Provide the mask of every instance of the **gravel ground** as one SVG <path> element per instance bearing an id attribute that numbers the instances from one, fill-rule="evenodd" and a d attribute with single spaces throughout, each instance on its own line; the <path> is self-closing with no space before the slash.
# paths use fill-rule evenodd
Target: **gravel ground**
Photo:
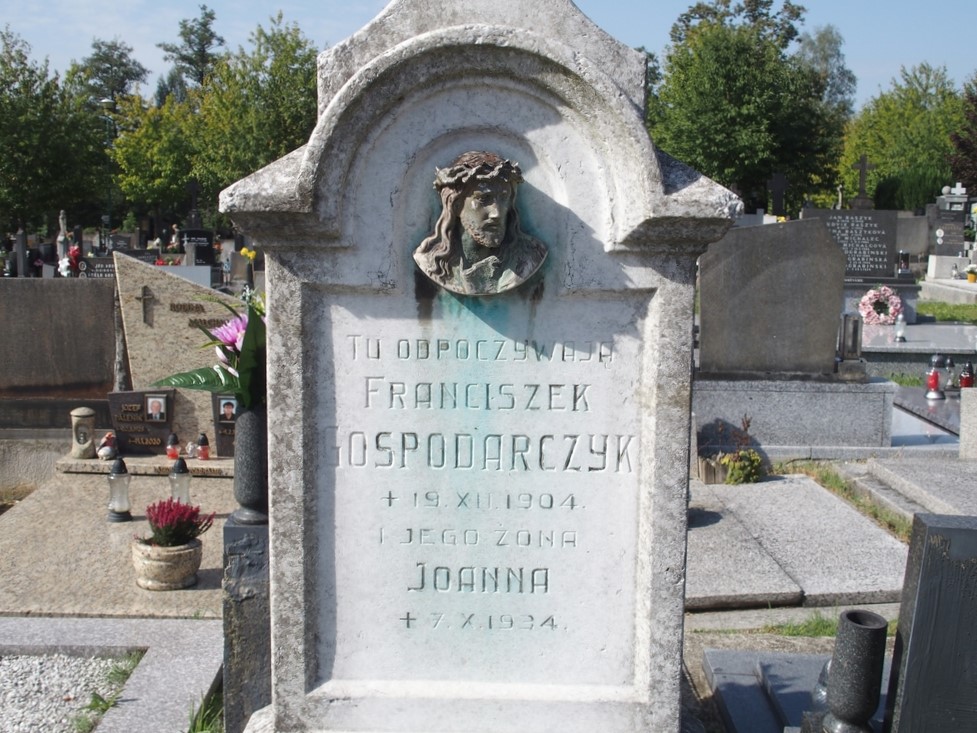
<path id="1" fill-rule="evenodd" d="M 111 658 L 84 658 L 56 654 L 52 655 L 12 655 L 0 657 L 0 733 L 78 733 L 74 722 L 91 700 L 93 691 L 106 698 L 113 693 L 113 685 L 107 681 L 107 675 L 118 660 Z"/>

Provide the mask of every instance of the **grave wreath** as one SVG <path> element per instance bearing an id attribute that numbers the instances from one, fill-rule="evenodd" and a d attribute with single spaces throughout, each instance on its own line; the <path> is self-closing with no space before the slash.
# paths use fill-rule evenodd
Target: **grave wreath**
<path id="1" fill-rule="evenodd" d="M 895 323 L 897 317 L 903 310 L 902 300 L 894 290 L 887 286 L 881 286 L 869 290 L 860 300 L 858 310 L 865 323 L 869 325 L 891 325 Z"/>

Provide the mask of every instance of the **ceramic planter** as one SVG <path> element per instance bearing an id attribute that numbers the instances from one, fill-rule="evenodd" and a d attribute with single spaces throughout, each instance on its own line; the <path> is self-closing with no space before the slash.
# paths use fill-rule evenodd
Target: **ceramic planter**
<path id="1" fill-rule="evenodd" d="M 134 539 L 132 545 L 132 556 L 136 574 L 136 582 L 140 587 L 150 590 L 176 590 L 192 586 L 197 583 L 196 573 L 200 566 L 202 557 L 202 542 L 198 539 L 194 539 L 188 544 L 171 547 L 165 547 L 147 544 Z"/>

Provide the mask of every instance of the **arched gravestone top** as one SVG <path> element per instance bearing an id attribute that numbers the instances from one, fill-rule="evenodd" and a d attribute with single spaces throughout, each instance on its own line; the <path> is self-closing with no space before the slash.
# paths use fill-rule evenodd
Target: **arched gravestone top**
<path id="1" fill-rule="evenodd" d="M 371 156 L 383 155 L 383 174 L 389 179 L 410 178 L 419 164 L 424 176 L 466 149 L 485 149 L 485 139 L 527 169 L 527 180 L 544 190 L 569 187 L 575 175 L 585 179 L 588 196 L 606 204 L 592 232 L 608 251 L 682 246 L 702 247 L 720 236 L 741 204 L 730 192 L 653 148 L 643 122 L 644 56 L 613 40 L 566 0 L 514 1 L 482 5 L 398 0 L 356 35 L 319 56 L 320 117 L 309 144 L 222 192 L 221 209 L 269 248 L 315 242 L 321 246 L 350 246 L 356 199 L 350 195 Z M 573 131 L 577 139 L 548 140 L 547 131 Z M 412 113 L 413 123 L 391 124 L 406 112 Z M 589 161 L 572 154 L 582 148 L 592 153 Z M 484 144 L 465 145 L 465 137 Z M 532 159 L 545 150 L 547 159 Z"/>
<path id="2" fill-rule="evenodd" d="M 391 3 L 371 25 L 319 57 L 320 117 L 307 145 L 223 191 L 220 207 L 265 251 L 267 269 L 272 620 L 274 704 L 252 720 L 273 720 L 281 730 L 492 731 L 678 731 L 695 260 L 708 244 L 722 236 L 740 203 L 730 192 L 653 148 L 642 119 L 644 57 L 612 40 L 565 0 L 475 4 L 402 0 Z M 461 238 L 485 235 L 481 247 L 514 245 L 507 272 L 461 278 L 438 267 L 433 235 L 442 227 Z M 495 243 L 486 222 L 495 198 L 510 195 L 502 209 L 519 212 L 516 233 Z M 486 169 L 460 188 L 456 212 L 441 183 L 465 179 L 469 152 Z M 497 174 L 515 184 L 508 194 L 494 183 Z"/>

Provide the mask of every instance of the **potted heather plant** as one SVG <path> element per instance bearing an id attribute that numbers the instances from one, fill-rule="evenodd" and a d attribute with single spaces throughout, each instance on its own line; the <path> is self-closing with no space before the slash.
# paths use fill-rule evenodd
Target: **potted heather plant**
<path id="1" fill-rule="evenodd" d="M 149 505 L 146 512 L 152 534 L 146 538 L 135 537 L 132 544 L 132 555 L 139 587 L 151 590 L 174 590 L 193 586 L 197 581 L 196 573 L 200 566 L 202 555 L 202 544 L 199 537 L 212 526 L 215 514 L 201 516 L 200 508 L 169 498 Z"/>

